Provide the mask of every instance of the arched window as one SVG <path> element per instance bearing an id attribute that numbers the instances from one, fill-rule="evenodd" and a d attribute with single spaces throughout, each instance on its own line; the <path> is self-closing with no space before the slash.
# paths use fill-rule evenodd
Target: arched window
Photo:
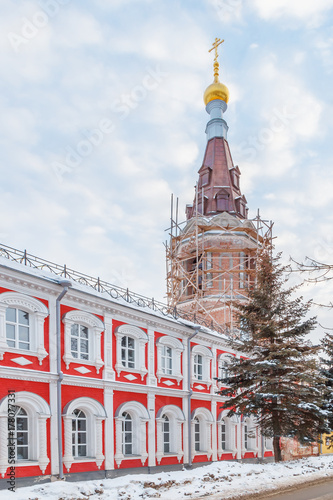
<path id="1" fill-rule="evenodd" d="M 200 423 L 199 419 L 197 418 L 198 417 L 194 418 L 194 445 L 195 451 L 201 451 L 201 440 Z"/>
<path id="2" fill-rule="evenodd" d="M 217 421 L 218 427 L 218 458 L 220 459 L 223 453 L 232 453 L 234 459 L 237 453 L 236 444 L 236 433 L 238 420 L 237 416 L 227 417 L 228 410 L 224 410 L 219 416 Z"/>
<path id="3" fill-rule="evenodd" d="M 15 454 L 17 462 L 27 462 L 33 466 L 38 466 L 44 475 L 49 461 L 47 447 L 46 422 L 50 415 L 50 409 L 45 400 L 36 394 L 24 391 L 15 392 L 15 397 L 10 394 L 0 401 L 0 474 L 4 477 L 9 466 L 8 457 L 12 458 Z"/>
<path id="4" fill-rule="evenodd" d="M 99 469 L 104 461 L 103 448 L 103 442 L 102 423 L 106 416 L 103 406 L 97 401 L 88 397 L 80 397 L 73 400 L 64 407 L 64 432 L 65 440 L 63 461 L 65 466 L 69 472 L 74 461 L 79 462 L 82 460 L 86 461 L 89 456 Z"/>
<path id="5" fill-rule="evenodd" d="M 140 459 L 143 466 L 149 456 L 146 449 L 146 424 L 149 419 L 149 415 L 147 410 L 141 403 L 134 401 L 130 401 L 120 405 L 115 412 L 116 442 L 116 447 L 115 460 L 118 467 L 124 459 Z"/>
<path id="6" fill-rule="evenodd" d="M 224 452 L 225 451 L 227 447 L 226 430 L 226 424 L 224 419 L 222 419 L 221 422 L 221 430 L 220 428 L 221 436 L 221 448 Z"/>
<path id="7" fill-rule="evenodd" d="M 45 319 L 48 315 L 48 309 L 42 302 L 30 296 L 15 292 L 5 292 L 0 295 L 0 360 L 3 359 L 4 352 L 8 351 L 37 357 L 41 365 L 43 360 L 48 354 L 44 346 L 44 323 Z"/>
<path id="8" fill-rule="evenodd" d="M 247 417 L 242 419 L 242 450 L 243 454 L 248 451 L 257 452 L 258 450 L 258 427 L 255 421 L 255 417 Z"/>
<path id="9" fill-rule="evenodd" d="M 212 455 L 212 426 L 214 421 L 213 417 L 211 413 L 208 409 L 204 408 L 198 408 L 192 412 L 192 456 L 203 454 L 207 455 L 208 461 Z"/>
<path id="10" fill-rule="evenodd" d="M 73 446 L 72 453 L 74 458 L 85 457 L 87 456 L 87 419 L 85 413 L 81 410 L 75 409 L 73 413 L 72 426 L 72 448 Z"/>
<path id="11" fill-rule="evenodd" d="M 124 324 L 116 328 L 115 333 L 117 341 L 117 359 L 115 367 L 118 377 L 122 371 L 132 372 L 124 377 L 130 377 L 129 381 L 138 378 L 131 373 L 138 373 L 141 377 L 141 381 L 148 372 L 146 365 L 146 345 L 148 341 L 148 336 L 140 327 Z"/>
<path id="12" fill-rule="evenodd" d="M 179 463 L 184 455 L 182 445 L 183 441 L 182 436 L 182 425 L 185 420 L 184 414 L 180 408 L 174 405 L 166 405 L 157 412 L 156 421 L 157 448 L 156 455 L 157 462 L 160 463 L 162 459 L 165 455 L 172 456 L 177 456 Z"/>
<path id="13" fill-rule="evenodd" d="M 121 357 L 122 365 L 127 368 L 135 368 L 135 340 L 132 338 L 128 336 L 124 336 L 121 340 Z"/>
<path id="14" fill-rule="evenodd" d="M 163 415 L 162 420 L 163 443 L 164 453 L 169 453 L 170 451 L 170 423 L 169 419 L 167 415 Z"/>
<path id="15" fill-rule="evenodd" d="M 122 441 L 123 455 L 133 455 L 133 423 L 132 418 L 130 414 L 126 412 L 125 411 L 122 415 L 123 418 L 122 423 Z"/>
<path id="16" fill-rule="evenodd" d="M 101 358 L 101 336 L 104 329 L 104 324 L 98 317 L 93 314 L 77 310 L 73 310 L 68 312 L 64 315 L 62 320 L 65 326 L 65 346 L 63 359 L 68 370 L 70 363 L 81 363 L 85 365 L 94 365 L 98 374 L 104 363 Z M 80 366 L 77 371 L 80 373 Z"/>
<path id="17" fill-rule="evenodd" d="M 28 413 L 22 408 L 17 406 L 13 409 L 15 413 L 14 422 L 14 434 L 13 438 L 15 445 L 15 453 L 17 461 L 28 460 L 29 458 L 29 444 L 28 440 L 29 434 Z M 10 451 L 10 449 L 7 450 Z"/>
<path id="18" fill-rule="evenodd" d="M 229 384 L 229 380 L 231 376 L 230 365 L 232 362 L 233 357 L 227 353 L 223 353 L 218 356 L 218 387 L 224 387 Z"/>
<path id="19" fill-rule="evenodd" d="M 211 361 L 213 357 L 211 350 L 205 346 L 201 345 L 195 345 L 192 349 L 191 355 L 192 361 L 192 379 L 191 384 L 198 382 L 204 383 L 208 388 L 210 387 L 212 382 L 211 377 Z"/>

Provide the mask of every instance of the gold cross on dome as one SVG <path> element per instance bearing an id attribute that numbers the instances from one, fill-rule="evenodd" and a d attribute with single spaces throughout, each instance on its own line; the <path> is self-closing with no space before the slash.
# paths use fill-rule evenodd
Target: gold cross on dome
<path id="1" fill-rule="evenodd" d="M 217 50 L 218 46 L 224 42 L 224 39 L 222 40 L 218 38 L 215 38 L 215 43 L 214 41 L 212 48 L 208 51 L 210 52 L 215 49 L 215 53 L 214 62 L 215 63 L 217 62 L 218 54 Z"/>

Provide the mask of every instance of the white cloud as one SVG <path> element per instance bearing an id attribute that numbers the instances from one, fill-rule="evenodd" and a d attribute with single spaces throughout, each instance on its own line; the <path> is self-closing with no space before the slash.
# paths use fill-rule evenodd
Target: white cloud
<path id="1" fill-rule="evenodd" d="M 283 17 L 288 17 L 308 21 L 310 20 L 313 23 L 315 19 L 318 20 L 318 16 L 322 15 L 332 8 L 333 8 L 333 0 L 318 0 L 314 2 L 313 0 L 292 0 L 294 1 L 286 0 L 254 0 L 253 4 L 262 19 L 277 19 Z"/>

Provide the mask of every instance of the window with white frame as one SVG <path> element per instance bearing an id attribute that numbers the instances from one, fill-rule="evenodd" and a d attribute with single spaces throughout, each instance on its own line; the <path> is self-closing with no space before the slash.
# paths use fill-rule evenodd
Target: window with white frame
<path id="1" fill-rule="evenodd" d="M 191 416 L 192 424 L 192 456 L 200 454 L 205 454 L 209 460 L 212 455 L 212 426 L 214 421 L 211 413 L 208 409 L 204 408 L 198 408 L 192 412 L 192 418 Z"/>
<path id="2" fill-rule="evenodd" d="M 71 353 L 73 357 L 78 359 L 89 360 L 89 331 L 87 327 L 83 325 L 75 323 L 71 327 Z"/>
<path id="3" fill-rule="evenodd" d="M 230 355 L 226 353 L 223 353 L 218 356 L 218 387 L 224 386 L 228 384 L 230 376 L 231 376 L 230 365 L 233 359 L 234 358 Z"/>
<path id="4" fill-rule="evenodd" d="M 180 408 L 174 405 L 166 405 L 159 410 L 156 417 L 157 444 L 156 459 L 159 464 L 164 456 L 177 456 L 179 463 L 184 455 L 182 445 L 183 440 L 182 437 L 183 424 L 185 420 L 184 414 Z"/>
<path id="5" fill-rule="evenodd" d="M 70 363 L 81 363 L 95 366 L 98 374 L 104 363 L 101 358 L 101 336 L 104 329 L 104 324 L 99 318 L 92 314 L 84 311 L 73 310 L 68 312 L 63 316 L 62 320 L 64 324 L 65 332 L 65 346 L 63 359 L 68 370 Z"/>
<path id="6" fill-rule="evenodd" d="M 26 355 L 36 356 L 41 364 L 43 360 L 48 354 L 45 349 L 44 344 L 44 325 L 45 319 L 48 315 L 48 308 L 40 301 L 30 296 L 15 292 L 5 292 L 0 295 L 0 361 L 6 351 L 25 354 Z"/>
<path id="7" fill-rule="evenodd" d="M 161 377 L 168 377 L 175 378 L 179 384 L 183 377 L 181 370 L 181 357 L 184 347 L 181 341 L 173 337 L 167 335 L 163 335 L 157 339 L 156 345 L 157 347 L 157 370 L 156 375 L 160 383 Z"/>
<path id="8" fill-rule="evenodd" d="M 219 416 L 217 421 L 218 427 L 218 454 L 219 460 L 223 453 L 232 453 L 234 458 L 237 454 L 236 445 L 236 431 L 238 419 L 235 415 L 231 417 L 227 417 L 228 410 L 224 410 Z"/>
<path id="9" fill-rule="evenodd" d="M 198 380 L 202 380 L 203 378 L 203 356 L 200 354 L 195 354 L 194 359 L 194 377 Z"/>
<path id="10" fill-rule="evenodd" d="M 147 409 L 140 403 L 135 401 L 131 401 L 122 404 L 117 409 L 115 413 L 116 441 L 116 447 L 115 460 L 118 467 L 124 459 L 136 459 L 140 458 L 143 466 L 146 461 L 148 456 L 146 442 L 146 429 L 149 416 Z"/>
<path id="11" fill-rule="evenodd" d="M 247 451 L 258 451 L 257 442 L 257 426 L 255 422 L 253 417 L 248 417 L 244 418 L 243 417 L 242 428 L 243 453 Z"/>
<path id="12" fill-rule="evenodd" d="M 122 424 L 122 441 L 123 455 L 133 455 L 133 423 L 132 418 L 130 414 L 126 412 L 125 411 L 122 415 L 123 419 Z"/>
<path id="13" fill-rule="evenodd" d="M 43 475 L 50 460 L 48 456 L 46 426 L 47 419 L 50 418 L 50 408 L 46 401 L 38 395 L 25 391 L 15 392 L 15 404 L 11 404 L 11 399 L 7 396 L 0 401 L 0 434 L 2 437 L 0 441 L 0 473 L 3 478 L 5 476 L 7 469 L 10 465 L 8 461 L 8 438 L 15 448 L 16 461 L 21 465 L 38 465 Z M 9 434 L 12 430 L 13 434 Z M 33 439 L 29 438 L 33 435 Z"/>
<path id="14" fill-rule="evenodd" d="M 142 380 L 148 371 L 146 365 L 146 345 L 148 341 L 148 336 L 140 327 L 124 324 L 116 328 L 115 332 L 117 345 L 117 358 L 115 367 L 118 377 L 122 371 L 127 371 L 139 373 Z"/>
<path id="15" fill-rule="evenodd" d="M 84 412 L 79 409 L 75 409 L 73 413 L 72 424 L 72 453 L 74 458 L 87 457 L 87 418 Z"/>
<path id="16" fill-rule="evenodd" d="M 123 336 L 121 340 L 121 357 L 122 365 L 127 368 L 135 368 L 135 339 L 128 336 Z"/>
<path id="17" fill-rule="evenodd" d="M 104 461 L 102 423 L 106 416 L 103 406 L 97 401 L 88 397 L 81 397 L 73 400 L 65 406 L 63 415 L 64 425 L 64 454 L 63 461 L 68 473 L 70 470 L 73 462 L 88 461 L 94 462 L 99 469 Z"/>
<path id="18" fill-rule="evenodd" d="M 192 349 L 191 355 L 192 363 L 192 375 L 193 373 L 192 383 L 199 382 L 203 383 L 209 388 L 212 382 L 211 379 L 211 363 L 213 356 L 211 350 L 204 346 L 200 345 L 195 345 Z"/>

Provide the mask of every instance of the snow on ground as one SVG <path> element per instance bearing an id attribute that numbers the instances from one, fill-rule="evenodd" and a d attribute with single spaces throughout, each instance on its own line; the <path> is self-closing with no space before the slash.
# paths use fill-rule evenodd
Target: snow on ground
<path id="1" fill-rule="evenodd" d="M 227 499 L 245 493 L 256 493 L 286 486 L 291 486 L 299 484 L 305 481 L 333 477 L 333 454 L 319 457 L 310 457 L 305 459 L 277 464 L 273 463 L 265 464 L 248 464 L 224 461 L 187 471 L 166 472 L 157 474 L 128 475 L 113 479 L 98 480 L 81 482 L 55 482 L 18 489 L 14 492 L 0 489 L 0 500 L 105 500 L 140 500 L 154 498 L 158 498 L 162 500 L 194 499 L 204 497 L 210 494 L 223 494 L 223 498 Z"/>

